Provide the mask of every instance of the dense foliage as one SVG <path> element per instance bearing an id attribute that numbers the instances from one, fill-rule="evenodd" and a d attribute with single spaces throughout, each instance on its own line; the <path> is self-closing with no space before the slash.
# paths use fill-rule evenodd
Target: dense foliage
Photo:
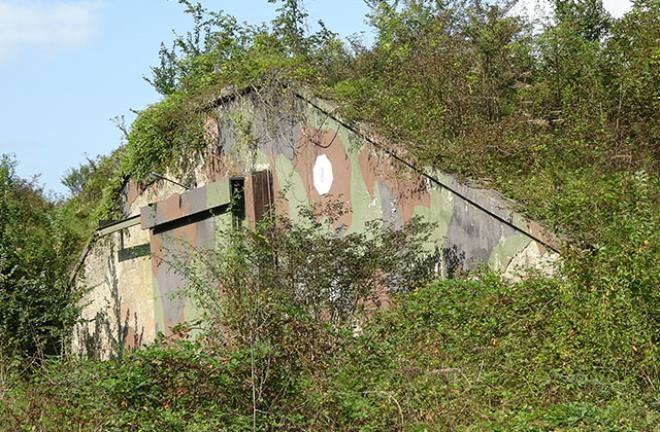
<path id="1" fill-rule="evenodd" d="M 75 293 L 70 287 L 68 270 L 72 261 L 76 259 L 78 248 L 78 239 L 63 214 L 62 209 L 50 200 L 36 182 L 19 178 L 15 172 L 15 162 L 8 156 L 0 155 L 0 363 L 11 361 L 14 357 L 25 358 L 62 353 L 63 338 L 68 334 L 76 316 Z"/>
<path id="2" fill-rule="evenodd" d="M 258 343 L 234 341 L 232 347 L 191 341 L 154 346 L 127 354 L 118 362 L 67 361 L 50 364 L 31 386 L 9 384 L 17 377 L 5 377 L 4 404 L 0 404 L 0 430 L 89 431 L 350 430 L 377 431 L 471 430 L 526 431 L 654 431 L 660 421 L 654 384 L 659 374 L 653 324 L 630 304 L 553 280 L 534 278 L 512 285 L 492 275 L 482 275 L 474 281 L 440 281 L 399 298 L 393 310 L 376 314 L 357 338 L 347 329 L 323 326 L 289 304 L 274 300 L 263 304 L 275 319 L 268 322 L 269 336 Z"/>
<path id="3" fill-rule="evenodd" d="M 378 1 L 371 20 L 379 31 L 375 46 L 355 58 L 350 77 L 334 85 L 350 116 L 368 121 L 395 141 L 406 145 L 403 150 L 423 163 L 490 183 L 525 204 L 526 211 L 549 222 L 553 228 L 578 240 L 594 241 L 579 215 L 590 212 L 573 212 L 570 217 L 557 209 L 558 200 L 566 201 L 580 182 L 605 194 L 612 173 L 621 173 L 620 181 L 631 182 L 637 171 L 657 172 L 660 108 L 657 101 L 660 81 L 656 72 L 659 66 L 657 42 L 660 37 L 659 3 L 640 0 L 624 18 L 615 21 L 605 13 L 599 1 L 558 1 L 556 23 L 535 32 L 528 22 L 509 14 L 506 6 L 476 2 L 429 2 L 412 0 L 399 10 Z M 623 192 L 618 198 L 628 200 Z"/>
<path id="4" fill-rule="evenodd" d="M 388 139 L 392 148 L 421 165 L 431 166 L 492 185 L 522 203 L 522 210 L 570 238 L 576 254 L 618 244 L 620 239 L 603 235 L 613 231 L 619 217 L 645 220 L 653 226 L 658 220 L 637 213 L 639 197 L 627 192 L 641 180 L 648 191 L 641 206 L 653 209 L 657 200 L 658 141 L 660 137 L 659 74 L 660 8 L 655 0 L 639 0 L 622 19 L 611 18 L 597 0 L 555 1 L 555 20 L 540 26 L 510 12 L 513 2 L 447 1 L 410 0 L 400 1 L 370 1 L 370 21 L 377 33 L 372 48 L 353 38 L 348 47 L 322 25 L 317 33 L 306 32 L 306 15 L 300 1 L 282 1 L 278 15 L 270 26 L 239 25 L 234 18 L 187 1 L 181 1 L 196 22 L 192 32 L 175 40 L 172 48 L 161 47 L 161 62 L 149 80 L 166 98 L 141 114 L 129 136 L 122 173 L 141 180 L 152 171 L 171 171 L 183 177 L 190 157 L 177 159 L 177 155 L 205 151 L 202 114 L 205 106 L 227 87 L 261 89 L 305 88 L 334 100 L 347 120 L 366 122 Z"/>
<path id="5" fill-rule="evenodd" d="M 215 250 L 204 250 L 191 261 L 183 259 L 181 266 L 190 282 L 189 293 L 208 313 L 207 324 L 212 327 L 215 319 L 221 320 L 214 327 L 246 339 L 253 328 L 261 328 L 266 337 L 268 325 L 260 322 L 254 323 L 255 314 L 264 314 L 264 320 L 268 321 L 268 308 L 271 303 L 297 310 L 316 322 L 341 326 L 353 323 L 367 305 L 379 301 L 377 294 L 412 291 L 433 279 L 437 255 L 420 253 L 430 236 L 432 226 L 416 217 L 398 230 L 379 221 L 369 221 L 362 232 L 342 234 L 343 226 L 333 228 L 339 216 L 346 212 L 341 201 L 310 209 L 302 207 L 295 222 L 284 216 L 268 218 L 259 223 L 255 229 L 232 227 L 217 233 L 221 240 Z"/>
<path id="6" fill-rule="evenodd" d="M 233 232 L 226 248 L 189 265 L 193 294 L 205 300 L 210 327 L 202 338 L 172 345 L 164 342 L 108 362 L 62 359 L 50 362 L 27 379 L 0 361 L 0 430 L 202 431 L 207 430 L 572 430 L 656 430 L 660 423 L 658 397 L 660 179 L 657 174 L 660 127 L 660 4 L 655 0 L 636 0 L 630 13 L 617 20 L 607 14 L 599 0 L 555 0 L 555 19 L 540 26 L 512 14 L 506 2 L 406 0 L 393 1 L 367 0 L 376 37 L 372 47 L 353 39 L 348 47 L 323 26 L 310 35 L 301 1 L 285 0 L 271 25 L 249 26 L 187 0 L 179 0 L 194 19 L 193 31 L 160 48 L 160 62 L 148 79 L 164 99 L 141 113 L 131 128 L 126 146 L 114 155 L 73 169 L 65 180 L 75 196 L 66 204 L 53 203 L 33 184 L 17 178 L 8 159 L 0 165 L 0 350 L 13 354 L 57 353 L 62 331 L 70 322 L 73 294 L 63 282 L 73 253 L 96 221 L 111 214 L 117 191 L 127 175 L 142 181 L 154 170 L 184 178 L 193 152 L 203 156 L 205 108 L 228 86 L 266 91 L 304 88 L 334 101 L 345 119 L 367 123 L 386 139 L 392 149 L 419 163 L 494 186 L 521 203 L 521 209 L 563 235 L 562 266 L 556 278 L 533 277 L 513 285 L 489 274 L 471 274 L 467 280 L 429 282 L 422 262 L 411 266 L 419 236 L 391 233 L 383 236 L 339 238 L 313 222 L 300 226 L 279 222 L 280 231 Z M 354 309 L 388 283 L 407 287 L 393 308 L 356 323 Z M 220 280 L 226 291 L 210 295 Z"/>
<path id="7" fill-rule="evenodd" d="M 321 30 L 311 35 L 306 34 L 306 14 L 300 2 L 293 0 L 283 1 L 271 26 L 239 24 L 236 19 L 221 12 L 214 12 L 188 0 L 179 0 L 194 21 L 193 31 L 176 38 L 171 49 L 163 45 L 160 51 L 160 65 L 152 68 L 153 77 L 147 79 L 165 99 L 143 111 L 134 124 L 128 137 L 127 152 L 122 169 L 127 174 L 140 181 L 153 171 L 171 171 L 180 176 L 185 176 L 186 161 L 190 159 L 177 157 L 185 152 L 189 156 L 204 151 L 207 145 L 204 134 L 204 123 L 209 105 L 229 87 L 240 89 L 248 87 L 272 88 L 299 83 L 316 84 L 328 80 L 326 68 L 343 49 L 341 42 L 321 24 Z"/>

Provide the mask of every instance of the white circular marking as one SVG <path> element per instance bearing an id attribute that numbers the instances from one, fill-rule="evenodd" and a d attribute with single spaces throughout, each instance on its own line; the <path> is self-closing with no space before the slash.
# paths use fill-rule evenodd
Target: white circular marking
<path id="1" fill-rule="evenodd" d="M 324 154 L 318 156 L 313 167 L 313 178 L 314 186 L 319 194 L 324 195 L 330 191 L 334 178 L 333 180 L 332 164 L 326 155 Z"/>

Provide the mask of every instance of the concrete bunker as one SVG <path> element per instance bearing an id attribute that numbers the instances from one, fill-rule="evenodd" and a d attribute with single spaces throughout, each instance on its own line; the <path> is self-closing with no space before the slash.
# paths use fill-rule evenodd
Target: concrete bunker
<path id="1" fill-rule="evenodd" d="M 107 357 L 121 347 L 133 348 L 153 342 L 159 333 L 172 337 L 180 324 L 196 320 L 200 316 L 196 306 L 179 293 L 186 283 L 185 277 L 176 267 L 176 256 L 185 255 L 188 248 L 213 248 L 218 227 L 241 223 L 251 226 L 271 210 L 296 220 L 300 205 L 322 204 L 342 200 L 349 211 L 338 220 L 348 232 L 360 232 L 370 220 L 379 219 L 398 227 L 415 216 L 420 216 L 437 225 L 428 248 L 440 251 L 438 271 L 449 278 L 458 270 L 468 270 L 485 265 L 514 278 L 520 269 L 538 268 L 549 272 L 558 256 L 556 239 L 541 226 L 515 212 L 513 203 L 494 191 L 467 185 L 444 173 L 419 169 L 372 137 L 338 118 L 328 103 L 296 92 L 296 117 L 285 114 L 268 119 L 257 100 L 249 94 L 223 96 L 208 111 L 209 144 L 188 176 L 191 187 L 161 179 L 143 186 L 127 178 L 120 195 L 123 218 L 99 228 L 77 274 L 77 284 L 89 290 L 82 303 L 82 321 L 75 329 L 73 345 L 78 352 Z M 227 113 L 239 113 L 253 136 L 250 146 L 240 142 L 241 131 L 246 128 Z"/>

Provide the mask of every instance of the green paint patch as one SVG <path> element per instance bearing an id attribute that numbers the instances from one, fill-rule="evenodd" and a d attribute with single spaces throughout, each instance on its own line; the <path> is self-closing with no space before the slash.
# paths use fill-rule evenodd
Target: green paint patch
<path id="1" fill-rule="evenodd" d="M 348 231 L 351 233 L 365 232 L 367 222 L 378 219 L 382 219 L 382 199 L 378 188 L 376 184 L 372 185 L 374 192 L 373 198 L 370 194 L 363 176 L 359 161 L 359 151 L 349 151 L 349 154 L 351 166 L 350 197 L 352 209 L 352 221 L 351 226 Z"/>
<path id="2" fill-rule="evenodd" d="M 150 253 L 150 243 L 139 245 L 133 247 L 121 249 L 118 252 L 118 261 L 121 262 L 134 259 L 141 257 L 148 256 Z"/>
<path id="3" fill-rule="evenodd" d="M 291 161 L 282 155 L 278 155 L 276 159 L 276 175 L 284 198 L 289 203 L 289 215 L 292 220 L 302 220 L 299 210 L 299 206 L 308 206 L 310 205 L 306 189 L 301 177 L 296 171 Z"/>
<path id="4" fill-rule="evenodd" d="M 416 206 L 414 212 L 415 216 L 421 217 L 427 222 L 435 225 L 435 228 L 431 234 L 429 241 L 425 246 L 427 252 L 433 252 L 436 247 L 442 247 L 446 238 L 453 211 L 453 196 L 449 190 L 433 187 L 429 192 L 431 199 L 430 206 Z"/>
<path id="5" fill-rule="evenodd" d="M 220 205 L 226 204 L 230 202 L 230 187 L 228 179 L 224 179 L 219 181 L 211 183 L 206 186 L 207 200 L 207 208 L 211 208 L 216 207 Z"/>
<path id="6" fill-rule="evenodd" d="M 160 290 L 157 278 L 154 277 L 153 280 L 154 314 L 154 324 L 156 333 L 165 331 L 164 314 L 164 310 L 162 302 L 163 300 L 163 296 Z"/>
<path id="7" fill-rule="evenodd" d="M 525 249 L 531 241 L 530 238 L 522 234 L 515 234 L 508 236 L 503 236 L 498 245 L 492 251 L 488 264 L 491 269 L 498 271 L 505 271 L 508 265 L 514 257 Z"/>

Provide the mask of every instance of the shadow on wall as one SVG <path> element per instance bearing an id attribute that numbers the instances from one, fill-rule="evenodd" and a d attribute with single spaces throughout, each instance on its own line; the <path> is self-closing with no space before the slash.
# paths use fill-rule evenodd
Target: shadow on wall
<path id="1" fill-rule="evenodd" d="M 444 278 L 449 279 L 453 279 L 461 276 L 465 274 L 465 266 L 466 252 L 454 245 L 450 248 L 443 248 L 442 257 L 442 263 L 443 267 L 441 273 Z"/>
<path id="2" fill-rule="evenodd" d="M 102 285 L 109 286 L 110 299 L 106 299 L 105 307 L 98 311 L 93 318 L 81 320 L 76 330 L 77 345 L 76 352 L 79 356 L 94 359 L 100 359 L 116 357 L 120 357 L 126 349 L 138 348 L 142 345 L 144 333 L 144 326 L 138 331 L 138 319 L 137 314 L 133 312 L 133 326 L 130 325 L 131 312 L 128 308 L 122 316 L 122 300 L 119 290 L 119 282 L 115 260 L 115 251 L 114 244 L 112 244 L 106 262 L 108 271 L 103 282 L 89 289 L 94 290 Z"/>
<path id="3" fill-rule="evenodd" d="M 108 287 L 109 296 L 105 298 L 104 307 L 97 311 L 94 317 L 81 320 L 76 329 L 76 335 L 77 343 L 74 349 L 77 356 L 95 359 L 104 359 L 121 357 L 126 351 L 142 346 L 144 341 L 144 327 L 139 327 L 137 314 L 129 309 L 122 310 L 122 303 L 126 303 L 120 294 L 119 281 L 115 259 L 115 247 L 113 243 L 105 259 L 107 272 L 103 281 L 90 288 L 90 292 L 102 286 Z M 434 251 L 424 256 L 416 270 L 423 272 L 430 278 L 440 276 L 450 279 L 466 275 L 465 264 L 466 253 L 455 245 L 449 248 L 440 249 L 437 245 Z M 397 286 L 395 279 L 390 281 L 393 286 Z M 389 296 L 390 292 L 384 295 Z"/>

